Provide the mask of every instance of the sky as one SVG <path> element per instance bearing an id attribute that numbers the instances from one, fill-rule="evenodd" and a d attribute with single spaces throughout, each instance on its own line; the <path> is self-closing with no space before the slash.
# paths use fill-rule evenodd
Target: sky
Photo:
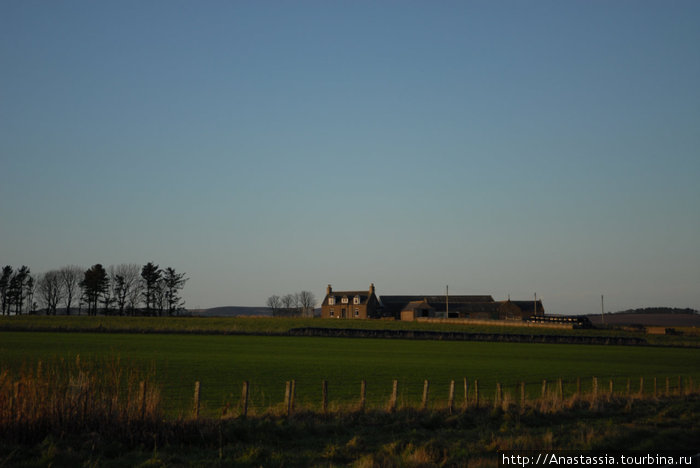
<path id="1" fill-rule="evenodd" d="M 376 287 L 378 294 L 443 294 L 491 294 L 496 300 L 541 298 L 548 314 L 599 313 L 603 294 L 607 311 L 659 306 L 700 308 L 700 1 L 293 1 L 120 1 L 116 2 L 7 0 L 0 2 L 0 264 L 29 265 L 34 274 L 70 264 L 85 266 L 152 262 L 184 272 L 190 278 L 183 292 L 187 307 L 262 306 L 270 295 L 310 290 L 321 300 L 329 283 L 337 290 Z"/>

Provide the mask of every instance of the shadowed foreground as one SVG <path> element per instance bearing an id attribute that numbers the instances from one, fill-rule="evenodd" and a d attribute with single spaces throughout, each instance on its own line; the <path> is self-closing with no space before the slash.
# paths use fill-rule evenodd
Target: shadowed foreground
<path id="1" fill-rule="evenodd" d="M 364 412 L 342 407 L 324 414 L 300 409 L 288 418 L 278 409 L 250 418 L 232 417 L 226 408 L 217 419 L 165 419 L 160 411 L 160 393 L 145 377 L 121 371 L 118 363 L 106 363 L 107 367 L 76 363 L 65 369 L 31 369 L 15 377 L 4 371 L 0 377 L 0 466 L 378 466 L 497 466 L 498 450 L 557 449 L 580 450 L 695 450 L 700 436 L 700 397 L 694 389 L 684 394 L 650 396 L 591 394 L 563 398 L 552 395 L 520 403 L 512 399 L 484 403 L 480 407 L 422 410 L 410 407 L 390 411 L 377 409 Z"/>

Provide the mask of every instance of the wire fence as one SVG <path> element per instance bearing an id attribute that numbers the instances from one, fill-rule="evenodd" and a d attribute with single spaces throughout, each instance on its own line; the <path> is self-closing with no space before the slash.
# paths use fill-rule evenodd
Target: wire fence
<path id="1" fill-rule="evenodd" d="M 464 378 L 447 382 L 423 381 L 401 381 L 395 378 L 389 382 L 382 381 L 362 380 L 351 385 L 330 382 L 326 380 L 318 382 L 287 380 L 272 391 L 267 387 L 251 381 L 241 381 L 238 391 L 231 392 L 224 398 L 220 407 L 211 404 L 211 399 L 205 401 L 206 389 L 198 380 L 190 388 L 189 405 L 184 401 L 173 402 L 180 408 L 192 406 L 192 417 L 242 417 L 267 414 L 286 415 L 307 411 L 324 413 L 371 410 L 394 411 L 407 408 L 453 412 L 480 407 L 501 407 L 505 409 L 518 406 L 524 409 L 532 407 L 543 409 L 569 406 L 583 401 L 593 405 L 604 400 L 657 398 L 697 394 L 699 389 L 691 376 L 671 377 L 607 378 L 546 379 L 539 381 L 522 381 L 515 384 L 484 384 L 477 379 Z"/>

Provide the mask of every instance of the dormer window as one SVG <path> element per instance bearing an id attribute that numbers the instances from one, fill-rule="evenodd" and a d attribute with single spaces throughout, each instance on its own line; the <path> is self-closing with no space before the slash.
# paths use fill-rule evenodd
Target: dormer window
<path id="1" fill-rule="evenodd" d="M 328 304 L 331 305 L 335 305 L 335 297 L 333 296 L 329 296 L 328 300 Z"/>
<path id="2" fill-rule="evenodd" d="M 341 301 L 343 304 L 347 304 L 348 302 L 348 297 L 346 296 L 344 297 L 343 297 Z"/>
<path id="3" fill-rule="evenodd" d="M 353 300 L 353 304 L 358 305 L 360 304 L 360 299 L 359 295 L 356 295 Z"/>

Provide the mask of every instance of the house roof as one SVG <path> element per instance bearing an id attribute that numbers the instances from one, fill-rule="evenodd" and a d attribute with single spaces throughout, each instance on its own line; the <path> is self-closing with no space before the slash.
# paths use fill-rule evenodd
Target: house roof
<path id="1" fill-rule="evenodd" d="M 407 307 L 409 303 L 426 301 L 430 306 L 437 310 L 445 310 L 448 302 L 450 310 L 458 311 L 469 305 L 480 304 L 496 304 L 492 296 L 488 295 L 450 295 L 448 300 L 444 295 L 438 296 L 421 295 L 415 296 L 395 296 L 380 296 L 379 299 L 385 311 L 392 313 L 398 313 Z"/>
<path id="2" fill-rule="evenodd" d="M 433 309 L 433 307 L 425 300 L 414 300 L 416 301 L 411 301 L 402 309 L 405 310 L 420 310 Z"/>
<path id="3" fill-rule="evenodd" d="M 510 301 L 516 305 L 524 312 L 530 312 L 535 313 L 534 300 L 528 301 Z M 537 300 L 537 311 L 543 312 L 544 310 L 541 300 Z"/>
<path id="4" fill-rule="evenodd" d="M 348 297 L 349 301 L 350 300 L 358 295 L 360 299 L 360 304 L 365 304 L 369 299 L 370 295 L 368 290 L 363 290 L 359 291 L 332 291 L 330 295 L 326 295 L 321 305 L 328 305 L 328 297 L 331 296 L 338 298 L 337 301 L 343 297 Z"/>

